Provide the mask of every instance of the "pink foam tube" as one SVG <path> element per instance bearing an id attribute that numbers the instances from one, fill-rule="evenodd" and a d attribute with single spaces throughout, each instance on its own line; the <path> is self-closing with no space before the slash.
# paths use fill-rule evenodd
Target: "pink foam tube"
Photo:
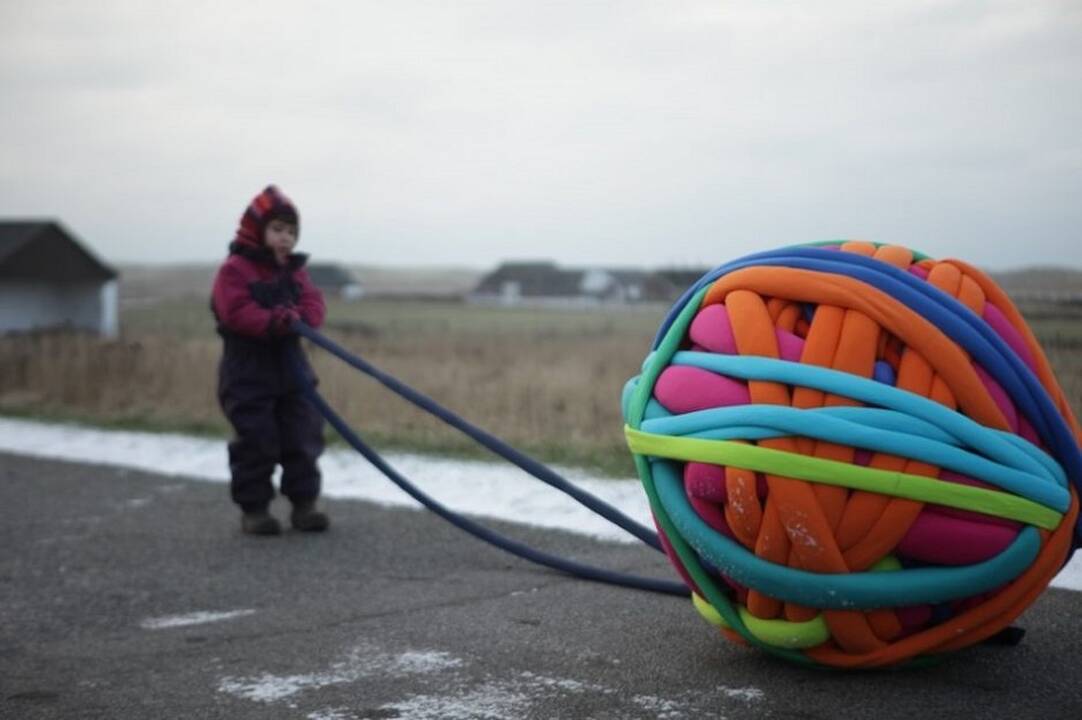
<path id="1" fill-rule="evenodd" d="M 1039 437 L 1035 429 L 1024 416 L 1019 415 L 1019 435 L 1038 447 L 1045 448 Z"/>
<path id="2" fill-rule="evenodd" d="M 654 388 L 654 396 L 663 407 L 674 413 L 683 413 L 710 408 L 746 404 L 750 402 L 750 395 L 745 383 L 701 368 L 686 366 L 669 366 L 659 375 Z M 695 348 L 706 351 L 732 354 L 736 353 L 736 345 L 727 311 L 723 305 L 709 305 L 699 311 L 692 323 L 690 332 Z M 779 329 L 774 329 L 781 358 L 790 361 L 799 361 L 805 341 L 792 333 Z"/>
<path id="3" fill-rule="evenodd" d="M 661 405 L 672 413 L 684 413 L 711 408 L 748 404 L 751 400 L 746 384 L 731 378 L 696 367 L 684 366 L 669 366 L 659 375 L 654 388 L 654 396 Z"/>
<path id="4" fill-rule="evenodd" d="M 723 511 L 715 504 L 692 495 L 689 499 L 691 505 L 700 518 L 718 532 L 730 538 L 735 538 L 725 518 Z"/>
<path id="5" fill-rule="evenodd" d="M 1036 372 L 1036 364 L 1034 358 L 1021 334 L 1010 323 L 1004 314 L 993 304 L 986 302 L 982 313 L 983 318 L 994 331 L 1001 337 L 1032 371 Z"/>
<path id="6" fill-rule="evenodd" d="M 1018 531 L 993 524 L 946 516 L 938 513 L 921 512 L 897 546 L 897 553 L 909 558 L 935 564 L 957 566 L 982 562 L 1002 552 L 1017 536 Z"/>
<path id="7" fill-rule="evenodd" d="M 688 495 L 693 495 L 719 504 L 723 504 L 728 501 L 727 488 L 724 466 L 692 461 L 685 464 L 684 469 L 684 475 L 685 489 Z M 764 499 L 768 491 L 768 486 L 764 475 L 756 472 L 756 492 L 759 499 Z"/>
<path id="8" fill-rule="evenodd" d="M 1012 432 L 1019 433 L 1019 417 L 1015 406 L 1002 386 L 977 363 L 972 363 L 973 368 L 995 403 L 1007 420 Z"/>
<path id="9" fill-rule="evenodd" d="M 694 344 L 711 352 L 727 354 L 737 354 L 736 344 L 727 310 L 724 304 L 711 304 L 701 309 L 694 318 L 689 329 L 689 336 Z M 780 358 L 798 363 L 803 349 L 804 341 L 794 334 L 779 328 L 775 328 Z"/>
<path id="10" fill-rule="evenodd" d="M 728 501 L 724 467 L 706 463 L 692 461 L 685 464 L 683 473 L 685 490 L 688 495 L 719 504 L 723 504 Z"/>
<path id="11" fill-rule="evenodd" d="M 712 304 L 700 309 L 692 321 L 688 334 L 692 341 L 712 352 L 727 354 L 737 354 L 737 349 L 726 307 L 722 304 Z"/>
<path id="12" fill-rule="evenodd" d="M 918 277 L 923 280 L 927 280 L 929 273 L 929 271 L 924 268 L 917 265 L 912 265 L 908 268 L 908 272 Z"/>

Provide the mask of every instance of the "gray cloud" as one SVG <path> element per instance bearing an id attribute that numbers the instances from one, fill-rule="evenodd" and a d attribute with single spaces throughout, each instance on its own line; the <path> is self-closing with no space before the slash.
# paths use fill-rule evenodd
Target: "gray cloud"
<path id="1" fill-rule="evenodd" d="M 245 202 L 268 181 L 278 182 L 302 206 L 305 248 L 320 256 L 366 262 L 486 265 L 508 257 L 553 257 L 566 263 L 713 263 L 768 245 L 853 236 L 912 245 L 936 256 L 962 256 L 993 267 L 1038 263 L 1082 264 L 1078 249 L 1082 155 L 1079 144 L 1082 14 L 1069 2 L 754 3 L 284 3 L 142 3 L 113 1 L 95 4 L 7 2 L 0 11 L 0 96 L 7 111 L 1 115 L 0 215 L 58 215 L 110 260 L 210 260 L 221 256 Z"/>

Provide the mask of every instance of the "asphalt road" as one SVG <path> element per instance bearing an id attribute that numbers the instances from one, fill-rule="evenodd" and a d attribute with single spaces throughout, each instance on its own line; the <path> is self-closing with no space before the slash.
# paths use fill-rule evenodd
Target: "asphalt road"
<path id="1" fill-rule="evenodd" d="M 843 674 L 800 668 L 727 643 L 700 620 L 687 601 L 576 580 L 527 564 L 477 542 L 430 514 L 351 501 L 327 502 L 335 526 L 324 536 L 243 537 L 224 487 L 113 468 L 0 456 L 0 718 L 297 718 L 335 720 L 374 718 L 905 718 L 1082 718 L 1082 594 L 1052 589 L 1019 622 L 1029 631 L 1021 646 L 972 648 L 933 668 Z M 674 577 L 664 560 L 645 547 L 605 544 L 564 533 L 496 523 L 498 528 L 532 544 L 591 563 L 637 573 Z"/>

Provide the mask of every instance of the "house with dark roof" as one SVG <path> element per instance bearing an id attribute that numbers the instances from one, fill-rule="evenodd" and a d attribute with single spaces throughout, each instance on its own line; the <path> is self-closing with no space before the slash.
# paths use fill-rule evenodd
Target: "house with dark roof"
<path id="1" fill-rule="evenodd" d="M 111 338 L 118 333 L 118 273 L 95 255 L 74 235 L 57 221 L 43 220 L 0 221 L 0 333 L 55 328 L 85 329 Z"/>
<path id="2" fill-rule="evenodd" d="M 352 272 L 339 265 L 331 263 L 317 263 L 307 265 L 308 273 L 314 285 L 320 289 L 325 296 L 348 300 L 356 300 L 363 296 L 364 292 L 362 285 Z"/>
<path id="3" fill-rule="evenodd" d="M 482 304 L 565 306 L 584 306 L 606 304 L 618 305 L 645 302 L 668 302 L 679 295 L 680 290 L 661 275 L 650 271 L 599 268 L 573 269 L 562 268 L 551 262 L 506 262 L 490 273 L 484 276 L 468 297 L 471 302 Z"/>

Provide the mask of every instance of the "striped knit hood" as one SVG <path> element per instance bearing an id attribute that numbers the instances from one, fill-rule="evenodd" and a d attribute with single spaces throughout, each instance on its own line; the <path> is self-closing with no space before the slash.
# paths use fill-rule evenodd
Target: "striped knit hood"
<path id="1" fill-rule="evenodd" d="M 263 191 L 253 198 L 243 213 L 233 242 L 262 248 L 265 227 L 274 218 L 284 219 L 297 225 L 299 231 L 299 215 L 292 201 L 274 185 L 268 185 Z"/>

